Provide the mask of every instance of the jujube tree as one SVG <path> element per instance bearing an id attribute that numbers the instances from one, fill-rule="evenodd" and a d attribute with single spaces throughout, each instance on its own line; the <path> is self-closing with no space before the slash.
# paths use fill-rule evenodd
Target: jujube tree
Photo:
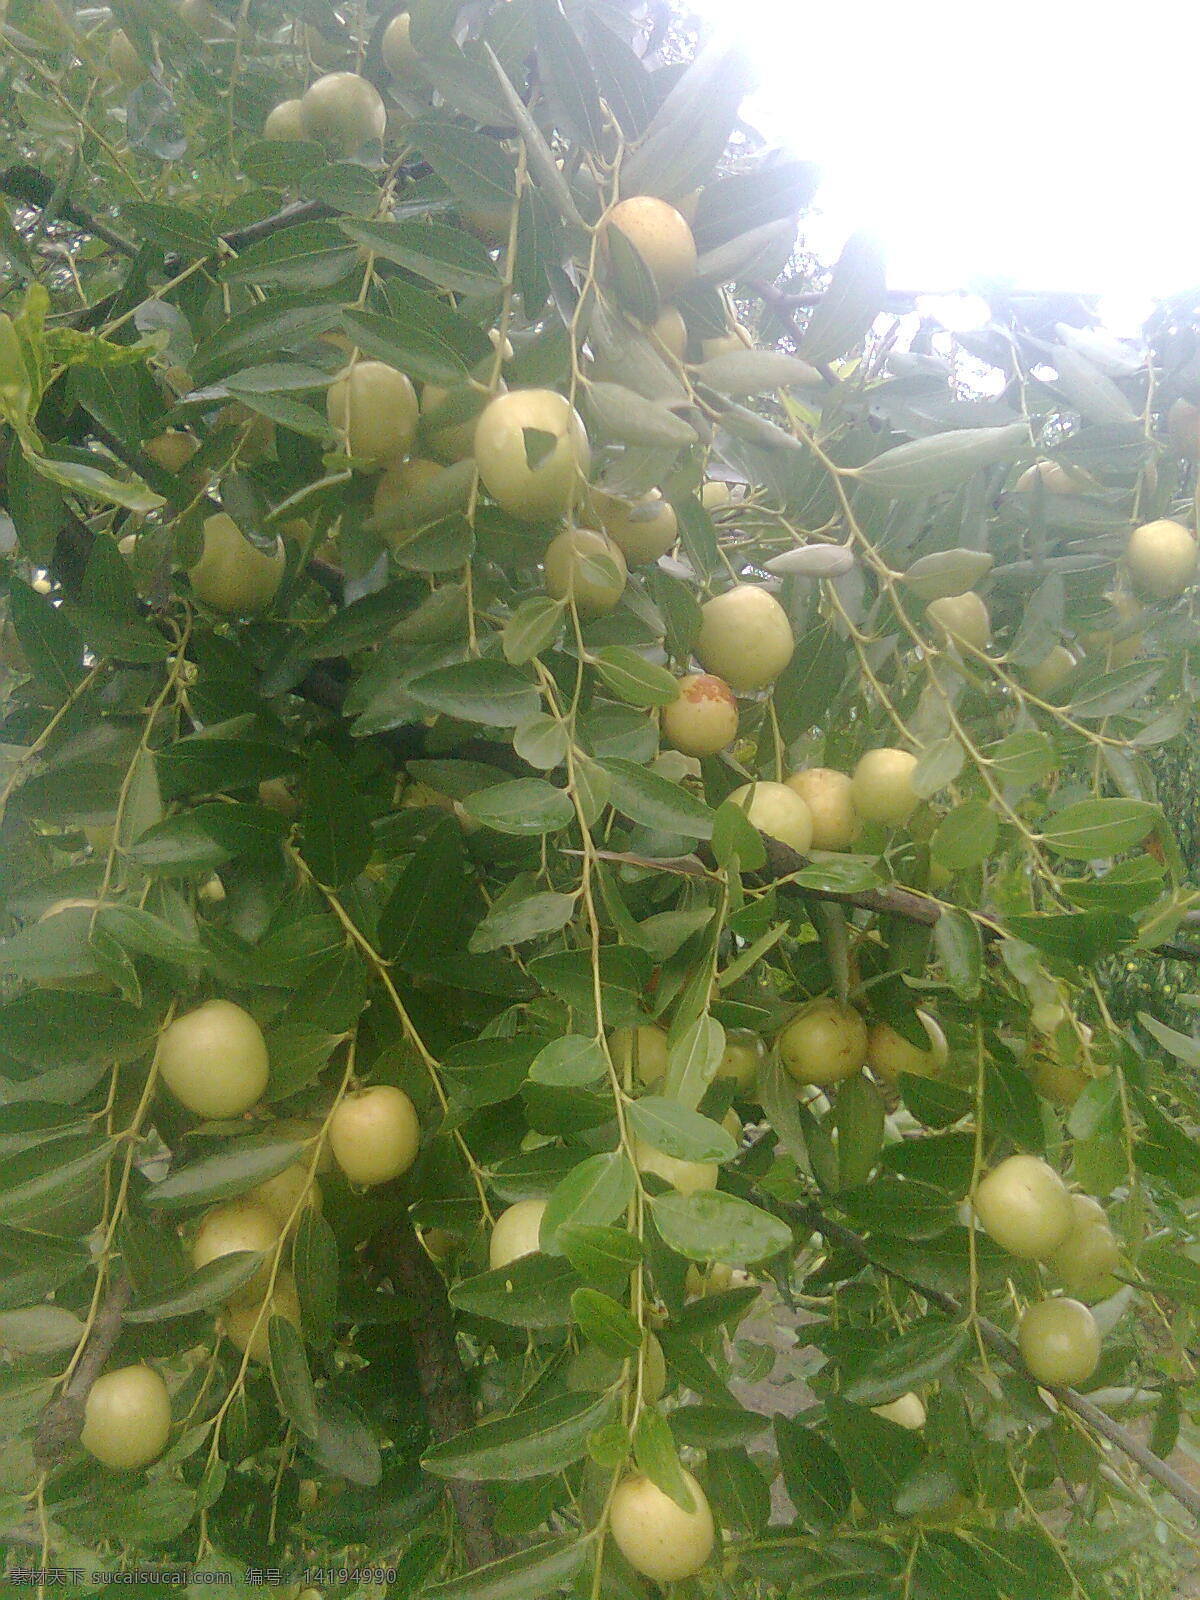
<path id="1" fill-rule="evenodd" d="M 1105 979 L 1169 948 L 1197 901 L 1149 763 L 1188 729 L 1195 664 L 1195 360 L 1110 339 L 1078 305 L 996 296 L 989 328 L 905 348 L 874 245 L 855 235 L 828 276 L 802 277 L 793 254 L 817 173 L 756 143 L 737 117 L 747 78 L 738 52 L 659 50 L 638 11 L 596 4 L 112 3 L 111 16 L 12 0 L 2 81 L 10 95 L 0 402 L 4 425 L 0 1119 L 4 1541 L 41 1568 L 203 1563 L 209 1576 L 275 1567 L 297 1591 L 333 1567 L 359 1570 L 352 1592 L 467 1600 L 553 1595 L 1033 1597 L 1161 1594 L 1174 1536 L 1200 1508 L 1180 1460 L 1194 1407 L 1196 1041 L 1153 1017 L 1115 1027 Z"/>

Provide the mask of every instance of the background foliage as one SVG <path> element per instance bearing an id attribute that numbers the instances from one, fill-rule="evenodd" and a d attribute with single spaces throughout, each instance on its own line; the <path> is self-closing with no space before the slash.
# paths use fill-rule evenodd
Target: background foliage
<path id="1" fill-rule="evenodd" d="M 5 419 L 0 1068 L 0 1403 L 8 1563 L 84 1569 L 55 1592 L 98 1593 L 91 1571 L 199 1562 L 250 1594 L 250 1568 L 342 1595 L 649 1595 L 605 1533 L 611 1486 L 632 1465 L 678 1496 L 680 1461 L 697 1471 L 720 1527 L 718 1554 L 677 1595 L 979 1598 L 1163 1595 L 1193 1536 L 1196 1106 L 1187 967 L 1158 965 L 1195 904 L 1192 593 L 1134 608 L 1119 563 L 1131 525 L 1166 515 L 1193 522 L 1190 454 L 1165 423 L 1174 401 L 1199 398 L 1189 307 L 1165 308 L 1145 350 L 1107 337 L 1079 301 L 997 297 L 988 329 L 958 338 L 899 313 L 870 240 L 854 237 L 830 274 L 798 269 L 795 234 L 817 174 L 768 152 L 736 120 L 746 80 L 738 55 L 709 50 L 690 65 L 664 17 L 602 0 L 414 4 L 412 76 L 392 78 L 378 55 L 391 10 L 310 0 L 83 8 L 10 0 L 0 81 L 5 129 L 0 408 Z M 679 520 L 675 554 L 633 571 L 616 610 L 590 621 L 545 594 L 538 562 L 555 528 L 513 518 L 483 493 L 468 457 L 387 520 L 326 419 L 324 392 L 353 349 L 452 393 L 436 423 L 462 422 L 500 383 L 569 393 L 589 427 L 593 484 L 619 496 L 661 489 Z M 1054 1278 L 973 1231 L 962 1203 L 985 1168 L 1013 1150 L 1040 1154 L 1102 1203 L 1121 1243 L 1120 1287 L 1095 1308 L 1105 1347 L 1087 1399 L 1037 1389 L 1004 1337 Z M 797 649 L 770 691 L 742 696 L 737 742 L 697 764 L 661 748 L 657 716 L 689 661 L 704 599 L 738 580 L 770 584 L 788 613 Z M 185 1246 L 202 1211 L 296 1164 L 324 1197 L 269 1265 L 296 1277 L 301 1333 L 273 1317 L 268 1361 L 243 1359 L 217 1321 L 231 1279 L 190 1265 Z M 758 836 L 724 798 L 740 784 L 898 744 L 918 756 L 910 821 L 803 860 Z M 943 1076 L 800 1091 L 769 1047 L 799 1002 L 832 992 L 919 1043 L 918 1001 L 936 1011 L 951 1045 Z M 214 995 L 237 1000 L 266 1032 L 271 1083 L 251 1114 L 222 1124 L 192 1118 L 156 1082 L 154 1040 L 168 1017 Z M 165 1456 L 130 1480 L 47 1434 L 46 1407 L 97 1355 L 108 1367 L 147 1358 L 171 1388 L 175 1427 Z M 646 334 L 659 297 L 637 254 L 595 249 L 597 219 L 631 192 L 691 205 L 700 266 L 680 301 L 690 340 L 683 365 Z M 354 1081 L 402 1085 L 420 1110 L 422 1154 L 403 1179 L 365 1192 L 322 1170 L 315 1137 Z M 327 70 L 362 70 L 389 104 L 384 144 L 333 162 L 318 143 L 262 140 L 265 114 Z M 262 616 L 232 620 L 195 601 L 186 578 L 218 502 L 262 548 L 286 535 L 287 576 Z M 669 1067 L 650 1104 L 606 1046 L 606 1030 L 656 1021 L 670 1032 Z M 541 1252 L 489 1271 L 489 1225 L 521 1199 L 548 1200 Z M 683 1197 L 633 1165 L 635 1133 L 676 1157 L 721 1160 L 719 1188 Z M 992 613 L 986 649 L 938 640 L 923 606 L 978 585 Z M 767 1043 L 758 1084 L 742 1092 L 716 1071 L 735 1029 Z M 1038 457 L 1081 471 L 1066 494 L 1015 485 Z M 639 1352 L 653 1328 L 667 1357 L 667 1396 L 649 1399 Z M 927 1425 L 910 1433 L 869 1409 L 917 1389 Z M 1074 663 L 1061 688 L 1035 693 L 1030 674 L 1061 644 Z M 144 447 L 185 428 L 200 448 L 180 470 Z M 707 356 L 738 314 L 760 348 Z M 137 58 L 122 80 L 108 54 L 118 24 Z M 705 508 L 705 477 L 734 485 L 732 506 Z M 1034 1004 L 1063 1005 L 1052 1034 L 1032 1030 Z M 579 1376 L 587 1346 L 610 1358 L 599 1380 Z"/>

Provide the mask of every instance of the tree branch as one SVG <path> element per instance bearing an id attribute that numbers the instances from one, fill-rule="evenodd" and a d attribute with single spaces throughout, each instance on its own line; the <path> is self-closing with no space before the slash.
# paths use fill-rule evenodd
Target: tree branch
<path id="1" fill-rule="evenodd" d="M 431 1434 L 439 1443 L 471 1428 L 476 1420 L 472 1398 L 458 1350 L 454 1325 L 441 1276 L 421 1247 L 411 1223 L 404 1219 L 373 1240 L 372 1257 L 392 1279 L 395 1289 L 410 1297 L 421 1309 L 409 1326 L 413 1345 L 418 1383 L 425 1403 Z M 455 1510 L 465 1553 L 473 1568 L 496 1560 L 505 1552 L 492 1527 L 493 1513 L 487 1493 L 479 1484 L 453 1478 L 445 1485 Z"/>
<path id="2" fill-rule="evenodd" d="M 25 204 L 45 210 L 53 198 L 56 186 L 48 176 L 32 165 L 16 164 L 0 171 L 0 192 Z M 57 217 L 71 225 L 104 241 L 121 254 L 133 259 L 138 255 L 138 246 L 103 222 L 85 208 L 65 198 L 57 206 Z"/>
<path id="3" fill-rule="evenodd" d="M 48 1403 L 44 1409 L 33 1449 L 35 1460 L 40 1468 L 47 1470 L 58 1464 L 78 1442 L 83 1425 L 86 1400 L 93 1385 L 102 1372 L 120 1333 L 124 1314 L 131 1295 L 131 1286 L 127 1277 L 121 1275 L 111 1280 L 94 1322 L 85 1347 L 62 1394 Z"/>
<path id="4" fill-rule="evenodd" d="M 1100 1408 L 1071 1387 L 1034 1381 L 1060 1404 L 1119 1450 L 1194 1516 L 1200 1518 L 1200 1491 Z M 955 1297 L 872 1258 L 868 1241 L 849 1228 L 828 1218 L 816 1205 L 777 1201 L 768 1196 L 757 1195 L 758 1202 L 844 1249 L 920 1294 L 925 1300 L 955 1319 L 966 1317 L 966 1310 Z M 1016 1343 L 989 1319 L 978 1317 L 977 1324 L 981 1336 L 990 1349 L 1023 1375 L 1031 1377 Z"/>

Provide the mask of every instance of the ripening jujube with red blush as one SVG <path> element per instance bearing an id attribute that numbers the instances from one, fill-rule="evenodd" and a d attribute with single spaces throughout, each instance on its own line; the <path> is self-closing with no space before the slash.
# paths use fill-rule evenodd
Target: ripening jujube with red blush
<path id="1" fill-rule="evenodd" d="M 684 754 L 696 757 L 713 755 L 727 747 L 736 736 L 738 727 L 738 708 L 736 699 L 727 683 L 712 674 L 688 674 L 679 679 L 679 697 L 661 710 L 662 735 L 672 747 Z"/>

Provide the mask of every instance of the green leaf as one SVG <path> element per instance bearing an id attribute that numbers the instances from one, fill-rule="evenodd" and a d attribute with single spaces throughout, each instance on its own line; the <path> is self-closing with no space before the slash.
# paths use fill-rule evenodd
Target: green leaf
<path id="1" fill-rule="evenodd" d="M 539 713 L 523 723 L 513 732 L 513 750 L 530 765 L 540 770 L 549 771 L 563 764 L 570 746 L 570 732 L 566 723 L 548 714 Z"/>
<path id="2" fill-rule="evenodd" d="M 320 1427 L 316 1392 L 301 1337 L 293 1323 L 284 1316 L 271 1315 L 268 1325 L 269 1354 L 271 1373 L 281 1407 L 288 1420 L 305 1438 L 316 1439 Z"/>
<path id="3" fill-rule="evenodd" d="M 596 1081 L 606 1074 L 606 1063 L 599 1045 L 595 1039 L 579 1035 L 567 1035 L 553 1041 L 542 1049 L 530 1066 L 529 1077 L 535 1082 L 564 1087 L 581 1087 Z"/>
<path id="4" fill-rule="evenodd" d="M 579 1573 L 592 1552 L 589 1540 L 563 1537 L 539 1543 L 458 1577 L 426 1587 L 421 1591 L 422 1600 L 532 1600 L 535 1596 L 556 1594 Z"/>
<path id="5" fill-rule="evenodd" d="M 964 429 L 936 434 L 896 446 L 854 470 L 858 480 L 872 490 L 892 497 L 923 496 L 963 484 L 981 468 L 1013 459 L 1029 446 L 1028 428 L 1022 423 L 990 428 Z"/>
<path id="6" fill-rule="evenodd" d="M 626 1308 L 610 1296 L 592 1288 L 581 1288 L 572 1295 L 572 1311 L 585 1340 L 610 1354 L 624 1360 L 636 1354 L 642 1346 L 642 1332 L 637 1321 Z"/>
<path id="7" fill-rule="evenodd" d="M 406 131 L 406 139 L 424 158 L 453 195 L 467 207 L 482 210 L 511 209 L 515 194 L 515 167 L 511 157 L 498 142 L 487 134 L 468 130 L 450 122 L 425 118 L 410 124 Z"/>
<path id="8" fill-rule="evenodd" d="M 558 930 L 569 921 L 575 910 L 575 901 L 572 896 L 549 892 L 539 892 L 514 901 L 497 901 L 471 936 L 468 948 L 477 953 L 524 943 Z"/>
<path id="9" fill-rule="evenodd" d="M 933 942 L 950 986 L 963 1000 L 972 1000 L 978 995 L 982 980 L 983 964 L 982 940 L 978 926 L 974 919 L 965 913 L 954 909 L 942 910 L 933 928 Z"/>
<path id="10" fill-rule="evenodd" d="M 701 1449 L 728 1449 L 753 1443 L 770 1427 L 770 1418 L 749 1410 L 712 1404 L 696 1404 L 688 1403 L 671 1414 L 670 1423 L 675 1439 L 683 1445 Z"/>
<path id="11" fill-rule="evenodd" d="M 622 191 L 628 194 L 649 193 L 681 198 L 711 177 L 724 150 L 749 82 L 748 60 L 739 49 L 714 41 L 682 72 L 656 112 L 635 152 L 622 167 Z"/>
<path id="12" fill-rule="evenodd" d="M 102 905 L 95 917 L 95 931 L 107 937 L 127 953 L 144 955 L 167 965 L 189 968 L 204 965 L 204 952 L 193 932 L 183 932 L 172 923 L 142 908 L 132 905 Z"/>
<path id="13" fill-rule="evenodd" d="M 697 438 L 695 430 L 689 423 L 659 402 L 646 399 L 632 390 L 616 383 L 594 380 L 588 386 L 585 399 L 589 419 L 601 437 L 632 445 L 678 449 L 694 444 Z M 657 298 L 648 269 L 641 267 L 648 296 L 639 307 L 634 305 L 629 291 L 622 292 L 622 300 L 640 320 L 652 321 L 656 313 Z M 621 253 L 626 253 L 641 265 L 633 247 L 618 229 L 610 237 L 610 254 L 615 264 Z"/>
<path id="14" fill-rule="evenodd" d="M 946 1371 L 960 1362 L 970 1346 L 970 1334 L 964 1326 L 946 1322 L 941 1316 L 929 1316 L 909 1325 L 901 1335 L 866 1353 L 866 1359 L 844 1370 L 842 1393 L 847 1400 L 870 1406 L 894 1400 L 904 1393 L 935 1381 Z"/>
<path id="15" fill-rule="evenodd" d="M 587 54 L 572 28 L 554 0 L 535 0 L 534 13 L 536 48 L 544 82 L 548 92 L 565 120 L 566 130 L 594 153 L 599 154 L 605 146 L 606 120 L 600 102 L 599 92 Z"/>
<path id="16" fill-rule="evenodd" d="M 707 1016 L 700 1016 L 669 1046 L 668 1065 L 663 1088 L 665 1097 L 685 1108 L 692 1109 L 698 1106 L 708 1086 L 716 1075 L 725 1047 L 725 1032 L 720 1023 Z"/>
<path id="17" fill-rule="evenodd" d="M 559 1230 L 559 1241 L 575 1271 L 589 1283 L 620 1290 L 627 1282 L 630 1274 L 644 1257 L 640 1241 L 628 1233 L 618 1229 L 575 1224 Z"/>
<path id="18" fill-rule="evenodd" d="M 777 1413 L 774 1419 L 775 1440 L 784 1481 L 790 1499 L 802 1521 L 813 1527 L 824 1529 L 839 1524 L 850 1506 L 852 1491 L 848 1476 L 836 1451 L 818 1432 L 795 1419 Z"/>
<path id="19" fill-rule="evenodd" d="M 985 747 L 984 752 L 997 778 L 1004 784 L 1026 787 L 1044 780 L 1055 768 L 1057 759 L 1053 743 L 1047 734 L 1031 730 L 1013 734 L 994 744 Z"/>
<path id="20" fill-rule="evenodd" d="M 993 567 L 994 559 L 990 553 L 974 549 L 956 548 L 936 551 L 918 559 L 904 572 L 902 581 L 922 600 L 927 602 L 937 598 L 961 595 L 981 580 Z"/>
<path id="21" fill-rule="evenodd" d="M 696 1509 L 694 1497 L 683 1473 L 674 1437 L 665 1417 L 654 1406 L 647 1406 L 640 1414 L 634 1438 L 634 1459 L 639 1470 L 686 1512 L 691 1513 Z"/>
<path id="22" fill-rule="evenodd" d="M 438 288 L 462 294 L 486 294 L 500 289 L 495 266 L 484 244 L 461 230 L 426 221 L 366 221 L 342 219 L 339 224 L 340 231 L 381 258 L 395 263 L 435 284 Z"/>
<path id="23" fill-rule="evenodd" d="M 922 799 L 929 798 L 953 782 L 963 767 L 966 758 L 963 746 L 956 737 L 948 737 L 936 741 L 921 751 L 911 777 L 912 790 Z"/>
<path id="24" fill-rule="evenodd" d="M 929 1240 L 945 1232 L 955 1224 L 955 1202 L 946 1192 L 929 1184 L 888 1174 L 878 1174 L 868 1185 L 838 1193 L 838 1204 L 858 1227 L 874 1233 L 906 1239 Z"/>
<path id="25" fill-rule="evenodd" d="M 338 1299 L 338 1245 L 331 1226 L 315 1208 L 307 1207 L 297 1225 L 292 1254 L 292 1267 L 301 1309 L 302 1326 L 309 1341 L 318 1348 L 326 1347 L 332 1339 Z"/>
<path id="26" fill-rule="evenodd" d="M 412 288 L 401 294 L 398 280 L 392 280 L 389 296 L 397 310 L 391 315 L 347 309 L 340 315 L 345 332 L 365 354 L 398 369 L 417 381 L 447 384 L 461 381 L 471 367 L 491 353 L 491 344 L 476 326 L 432 295 Z"/>
<path id="27" fill-rule="evenodd" d="M 686 1195 L 670 1193 L 651 1198 L 650 1207 L 655 1225 L 664 1242 L 677 1253 L 695 1261 L 719 1260 L 734 1265 L 749 1265 L 778 1254 L 792 1245 L 791 1229 L 777 1217 L 730 1194 L 715 1190 Z"/>
<path id="28" fill-rule="evenodd" d="M 372 847 L 369 817 L 359 792 L 345 775 L 342 765 L 326 745 L 318 743 L 313 747 L 306 773 L 304 806 L 301 814 L 302 836 L 301 853 L 317 881 L 330 888 L 340 888 L 358 876 L 370 859 Z"/>
<path id="29" fill-rule="evenodd" d="M 253 1251 L 236 1251 L 218 1257 L 188 1275 L 184 1281 L 153 1297 L 139 1298 L 124 1314 L 124 1320 L 131 1323 L 156 1322 L 191 1314 L 225 1302 L 254 1276 L 264 1261 L 263 1253 Z"/>
<path id="30" fill-rule="evenodd" d="M 65 1203 L 89 1193 L 91 1184 L 112 1157 L 115 1143 L 86 1134 L 68 1137 L 36 1146 L 0 1162 L 0 1223 L 42 1225 Z"/>
<path id="31" fill-rule="evenodd" d="M 380 1482 L 382 1468 L 379 1447 L 371 1430 L 357 1409 L 339 1400 L 325 1388 L 316 1395 L 318 1426 L 316 1438 L 307 1445 L 308 1452 L 322 1470 L 332 1476 L 346 1479 L 351 1483 L 370 1488 Z"/>
<path id="32" fill-rule="evenodd" d="M 571 1319 L 571 1295 L 581 1286 L 579 1277 L 568 1260 L 538 1253 L 518 1258 L 507 1267 L 480 1274 L 457 1283 L 449 1293 L 451 1304 L 464 1311 L 515 1327 L 530 1328 L 552 1328 L 566 1325 Z"/>
<path id="33" fill-rule="evenodd" d="M 177 1169 L 146 1191 L 145 1204 L 170 1210 L 186 1209 L 244 1193 L 267 1178 L 275 1176 L 294 1161 L 303 1148 L 295 1140 L 282 1140 L 264 1135 L 228 1140 L 220 1151 Z"/>
<path id="34" fill-rule="evenodd" d="M 679 698 L 679 685 L 674 676 L 664 668 L 646 660 L 635 650 L 627 646 L 614 645 L 601 648 L 594 659 L 597 673 L 606 686 L 626 702 L 639 707 L 664 707 Z"/>
<path id="35" fill-rule="evenodd" d="M 866 1075 L 861 1072 L 838 1085 L 833 1121 L 837 1132 L 838 1183 L 840 1188 L 850 1188 L 867 1182 L 883 1147 L 885 1126 L 885 1108 L 879 1091 Z"/>
<path id="36" fill-rule="evenodd" d="M 468 886 L 465 851 L 461 829 L 453 818 L 442 816 L 404 864 L 380 915 L 378 937 L 380 952 L 403 965 L 414 953 L 434 954 L 457 945 L 460 908 L 465 904 Z"/>
<path id="37" fill-rule="evenodd" d="M 517 835 L 540 835 L 558 830 L 568 825 L 574 817 L 574 809 L 568 794 L 541 779 L 518 779 L 478 792 L 467 799 L 463 807 L 475 820 L 497 831 Z"/>
<path id="38" fill-rule="evenodd" d="M 415 678 L 407 686 L 409 695 L 428 710 L 454 717 L 462 721 L 493 727 L 515 727 L 540 710 L 540 697 L 536 686 L 514 666 L 499 661 L 477 659 L 438 669 Z"/>
<path id="39" fill-rule="evenodd" d="M 745 349 L 723 353 L 701 363 L 695 370 L 695 377 L 718 393 L 736 397 L 743 397 L 793 387 L 820 389 L 825 384 L 819 372 L 807 362 L 778 351 Z"/>
<path id="40" fill-rule="evenodd" d="M 189 258 L 204 258 L 216 253 L 219 244 L 216 234 L 204 218 L 188 208 L 145 201 L 129 201 L 121 205 L 121 213 L 143 236 Z"/>
<path id="41" fill-rule="evenodd" d="M 631 761 L 609 758 L 598 764 L 612 781 L 611 804 L 632 820 L 652 829 L 699 839 L 712 837 L 713 815 L 707 806 L 677 785 Z"/>
<path id="42" fill-rule="evenodd" d="M 83 675 L 83 640 L 62 609 L 14 576 L 9 585 L 9 616 L 35 679 L 59 697 L 65 699 Z"/>
<path id="43" fill-rule="evenodd" d="M 892 1511 L 898 1489 L 921 1462 L 922 1448 L 911 1434 L 862 1407 L 852 1405 L 832 1395 L 826 1402 L 826 1428 L 857 1494 L 875 1516 L 886 1516 Z"/>
<path id="44" fill-rule="evenodd" d="M 1109 857 L 1141 843 L 1161 819 L 1159 807 L 1143 801 L 1110 798 L 1083 801 L 1067 806 L 1056 814 L 1042 833 L 1043 841 L 1059 854 L 1074 860 L 1089 860 Z"/>
<path id="45" fill-rule="evenodd" d="M 502 633 L 502 644 L 506 660 L 515 665 L 522 665 L 540 654 L 557 641 L 566 611 L 563 602 L 539 595 L 524 601 L 507 621 Z"/>
<path id="46" fill-rule="evenodd" d="M 931 856 L 951 871 L 965 870 L 981 863 L 993 852 L 999 832 L 999 820 L 988 801 L 968 800 L 953 808 L 937 827 L 930 843 Z"/>
<path id="47" fill-rule="evenodd" d="M 566 1395 L 478 1425 L 432 1447 L 421 1460 L 424 1468 L 438 1476 L 478 1482 L 515 1482 L 560 1471 L 585 1455 L 588 1435 L 610 1419 L 614 1406 L 610 1396 Z"/>
<path id="48" fill-rule="evenodd" d="M 212 870 L 230 859 L 230 852 L 215 840 L 193 813 L 183 812 L 151 827 L 124 853 L 152 876 L 184 876 Z"/>
<path id="49" fill-rule="evenodd" d="M 559 1229 L 576 1225 L 601 1226 L 609 1224 L 624 1211 L 634 1196 L 636 1179 L 626 1155 L 619 1151 L 594 1155 L 582 1161 L 559 1183 L 550 1197 L 541 1224 L 540 1237 L 543 1250 L 554 1255 L 561 1252 L 558 1236 Z"/>
<path id="50" fill-rule="evenodd" d="M 883 259 L 877 242 L 865 233 L 855 233 L 847 240 L 824 295 L 814 310 L 799 346 L 799 353 L 808 363 L 825 363 L 845 354 L 860 343 L 883 306 L 886 292 L 886 277 Z"/>
<path id="51" fill-rule="evenodd" d="M 733 1159 L 739 1148 L 738 1143 L 724 1127 L 696 1111 L 661 1096 L 644 1096 L 628 1106 L 627 1117 L 638 1137 L 658 1150 L 677 1159 L 699 1162 L 724 1162 Z"/>
<path id="52" fill-rule="evenodd" d="M 278 289 L 317 290 L 332 288 L 356 269 L 359 254 L 336 223 L 319 221 L 297 224 L 269 235 L 240 252 L 236 260 L 226 261 L 219 274 L 222 281 L 234 283 L 247 282 Z"/>

